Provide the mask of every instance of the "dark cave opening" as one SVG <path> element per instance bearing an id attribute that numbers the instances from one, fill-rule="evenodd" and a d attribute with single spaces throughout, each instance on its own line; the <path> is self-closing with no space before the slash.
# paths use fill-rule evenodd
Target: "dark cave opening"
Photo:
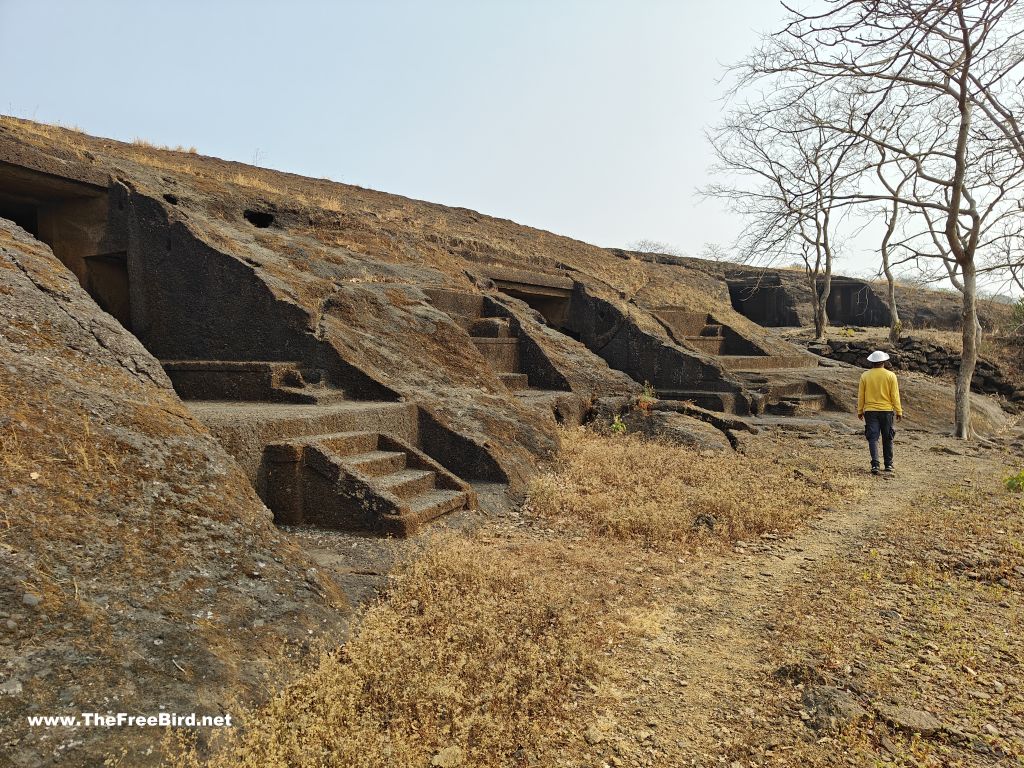
<path id="1" fill-rule="evenodd" d="M 49 246 L 55 256 L 73 272 L 82 286 L 103 310 L 112 315 L 127 329 L 131 328 L 129 277 L 127 261 L 127 247 L 122 233 L 113 232 L 109 224 L 109 200 L 106 188 L 74 181 L 27 169 L 0 163 L 0 217 L 11 220 L 37 239 Z"/>
<path id="2" fill-rule="evenodd" d="M 258 228 L 269 228 L 274 222 L 274 217 L 271 213 L 263 211 L 258 211 L 251 209 L 246 209 L 243 214 L 244 217 L 249 223 Z"/>

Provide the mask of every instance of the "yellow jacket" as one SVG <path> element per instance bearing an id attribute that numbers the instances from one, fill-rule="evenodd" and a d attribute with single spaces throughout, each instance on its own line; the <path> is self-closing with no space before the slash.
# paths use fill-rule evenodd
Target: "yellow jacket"
<path id="1" fill-rule="evenodd" d="M 900 397 L 898 381 L 896 375 L 883 367 L 869 369 L 864 372 L 860 379 L 858 397 L 858 416 L 867 411 L 895 411 L 896 415 L 902 416 L 902 407 Z"/>

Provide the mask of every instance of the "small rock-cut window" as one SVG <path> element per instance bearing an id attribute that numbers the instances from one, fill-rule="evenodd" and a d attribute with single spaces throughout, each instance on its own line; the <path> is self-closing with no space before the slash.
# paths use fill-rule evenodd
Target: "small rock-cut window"
<path id="1" fill-rule="evenodd" d="M 244 218 L 255 227 L 260 228 L 268 228 L 274 221 L 274 215 L 268 212 L 258 211 L 249 209 L 244 211 Z"/>

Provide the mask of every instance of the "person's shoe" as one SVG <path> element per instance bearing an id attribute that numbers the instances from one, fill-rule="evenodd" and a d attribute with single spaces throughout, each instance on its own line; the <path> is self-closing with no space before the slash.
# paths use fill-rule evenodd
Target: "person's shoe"
<path id="1" fill-rule="evenodd" d="M 884 467 L 884 471 L 887 473 L 893 473 L 895 468 L 891 465 Z"/>
<path id="2" fill-rule="evenodd" d="M 871 474 L 874 475 L 879 475 L 880 473 L 879 467 L 875 466 L 871 466 Z"/>

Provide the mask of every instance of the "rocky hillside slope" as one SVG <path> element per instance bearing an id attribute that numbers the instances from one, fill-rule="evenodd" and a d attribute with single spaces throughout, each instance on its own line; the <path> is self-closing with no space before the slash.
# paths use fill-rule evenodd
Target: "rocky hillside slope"
<path id="1" fill-rule="evenodd" d="M 281 653 L 302 654 L 312 638 L 336 643 L 349 612 L 339 591 L 273 522 L 244 471 L 179 400 L 159 362 L 300 362 L 328 373 L 336 408 L 409 407 L 419 447 L 464 479 L 525 488 L 560 442 L 556 419 L 568 421 L 607 397 L 632 404 L 648 372 L 678 385 L 686 378 L 740 397 L 745 384 L 721 361 L 726 357 L 813 361 L 812 356 L 732 310 L 728 282 L 684 264 L 644 260 L 470 211 L 139 144 L 127 144 L 0 117 L 0 211 L 20 220 L 26 231 L 0 218 L 0 624 L 0 752 L 19 765 L 100 763 L 106 746 L 153 745 L 152 733 L 28 729 L 25 715 L 82 711 L 218 713 L 259 698 L 279 681 Z M 837 365 L 810 369 L 782 367 L 782 389 L 803 392 L 810 386 L 836 409 L 850 411 L 858 371 Z M 911 379 L 907 390 L 916 404 L 907 427 L 939 430 L 951 411 L 948 386 Z M 523 370 L 501 370 L 479 351 L 494 342 L 480 327 L 516 331 Z M 687 436 L 730 450 L 718 431 L 686 424 Z M 1003 414 L 985 399 L 979 421 L 983 428 L 1001 427 Z M 728 341 L 746 348 L 732 355 L 707 353 L 700 343 Z M 61 207 L 63 232 L 45 232 L 39 217 Z M 576 401 L 562 412 L 530 403 L 549 395 Z M 106 233 L 82 252 L 82 220 Z M 533 377 L 525 394 L 502 383 L 510 376 Z M 114 297 L 111 313 L 130 307 L 119 322 L 95 303 Z M 533 305 L 514 294 L 525 279 Z M 143 765 L 146 759 L 132 751 L 126 765 Z M 706 329 L 738 336 L 703 336 Z"/>
<path id="2" fill-rule="evenodd" d="M 255 698 L 279 679 L 279 655 L 302 653 L 310 630 L 335 630 L 348 614 L 342 597 L 278 531 L 241 470 L 180 403 L 159 365 L 141 345 L 87 296 L 73 276 L 45 247 L 10 223 L 0 220 L 0 623 L 0 751 L 5 765 L 99 764 L 112 739 L 105 729 L 29 729 L 26 715 L 77 712 L 193 712 L 219 715 L 236 697 Z M 129 747 L 143 737 L 124 730 L 116 741 Z"/>

